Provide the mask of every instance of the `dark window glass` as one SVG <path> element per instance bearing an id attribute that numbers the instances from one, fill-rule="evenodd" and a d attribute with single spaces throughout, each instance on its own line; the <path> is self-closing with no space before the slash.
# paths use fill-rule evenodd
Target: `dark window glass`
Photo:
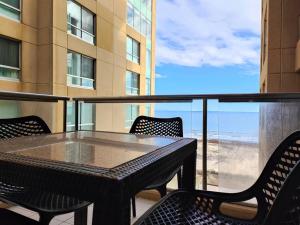
<path id="1" fill-rule="evenodd" d="M 12 67 L 19 68 L 19 42 L 18 42 L 3 38 L 0 37 L 0 64 L 3 65 Z"/>
<path id="2" fill-rule="evenodd" d="M 88 78 L 93 79 L 94 73 L 94 60 L 90 58 L 82 56 L 82 77 L 84 77 Z"/>
<path id="3" fill-rule="evenodd" d="M 15 8 L 20 9 L 20 0 L 0 0 L 0 2 L 2 2 Z"/>
<path id="4" fill-rule="evenodd" d="M 68 54 L 68 85 L 73 86 L 79 86 L 89 88 L 94 88 L 94 75 L 95 73 L 94 68 L 94 64 L 95 60 L 91 58 L 81 55 L 81 54 L 69 51 Z"/>

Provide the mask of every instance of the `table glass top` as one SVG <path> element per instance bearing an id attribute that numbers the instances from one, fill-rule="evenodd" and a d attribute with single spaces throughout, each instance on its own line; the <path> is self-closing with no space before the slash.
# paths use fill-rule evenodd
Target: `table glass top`
<path id="1" fill-rule="evenodd" d="M 31 137 L 23 137 L 1 141 L 1 152 L 10 153 L 34 158 L 74 163 L 105 168 L 112 168 L 120 165 L 175 142 L 180 139 L 174 138 L 157 137 L 147 136 L 126 134 L 102 132 L 80 131 L 81 132 L 64 133 Z"/>

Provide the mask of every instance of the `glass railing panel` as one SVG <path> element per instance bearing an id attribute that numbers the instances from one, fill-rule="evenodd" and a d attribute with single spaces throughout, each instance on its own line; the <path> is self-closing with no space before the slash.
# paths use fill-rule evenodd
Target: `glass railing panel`
<path id="1" fill-rule="evenodd" d="M 62 103 L 54 103 L 46 102 L 44 103 L 40 102 L 18 101 L 12 101 L 0 100 L 0 118 L 3 119 L 14 118 L 34 115 L 38 116 L 44 120 L 50 129 L 52 133 L 59 132 L 63 132 L 63 108 Z"/>
<path id="2" fill-rule="evenodd" d="M 300 123 L 297 118 L 300 118 L 300 108 L 298 102 L 248 103 L 220 103 L 216 100 L 209 100 L 207 116 L 208 120 L 207 175 L 208 189 L 220 191 L 233 192 L 244 190 L 251 186 L 257 179 L 270 156 L 281 140 L 292 132 L 300 129 Z M 95 104 L 93 116 L 81 115 L 84 118 L 90 118 L 94 121 L 85 120 L 87 128 L 97 130 L 127 133 L 136 117 L 140 115 L 145 115 L 157 117 L 181 117 L 183 120 L 184 137 L 198 138 L 197 167 L 196 188 L 202 189 L 203 167 L 202 159 L 203 117 L 202 100 L 196 100 L 191 103 L 107 103 Z M 177 189 L 177 181 L 176 178 L 167 185 L 171 189 Z M 82 114 L 86 114 L 90 111 L 86 110 Z M 93 128 L 90 124 L 94 124 Z"/>
<path id="3" fill-rule="evenodd" d="M 294 132 L 300 130 L 300 106 L 299 101 L 281 101 L 283 102 L 271 103 L 264 103 L 260 108 L 260 141 L 259 164 L 259 170 L 262 171 L 269 158 L 281 141 Z"/>
<path id="4" fill-rule="evenodd" d="M 184 137 L 192 137 L 193 135 L 193 131 L 194 103 L 156 103 L 155 105 L 154 116 L 157 117 L 162 118 L 179 117 L 182 119 L 183 123 L 183 133 Z M 178 184 L 177 177 L 176 175 L 168 185 L 167 187 L 170 189 L 178 189 Z M 199 176 L 197 174 L 197 181 Z"/>
<path id="5" fill-rule="evenodd" d="M 218 143 L 219 147 L 218 166 L 218 191 L 233 192 L 244 190 L 251 186 L 255 182 L 259 175 L 259 146 L 260 112 L 260 104 L 254 103 L 220 103 L 219 106 L 218 116 L 219 126 L 219 138 Z"/>
<path id="6" fill-rule="evenodd" d="M 259 122 L 259 163 L 259 172 L 262 171 L 269 158 L 276 148 L 280 143 L 284 137 L 289 134 L 283 134 L 283 116 L 287 113 L 283 113 L 283 103 L 278 102 L 268 103 L 260 103 L 259 112 L 260 119 Z M 286 119 L 286 123 L 290 123 L 287 117 Z M 285 111 L 288 112 L 288 107 Z"/>
<path id="7" fill-rule="evenodd" d="M 207 123 L 207 142 L 208 140 L 207 147 L 207 183 L 209 187 L 214 187 L 218 185 L 218 151 L 219 153 L 218 146 L 218 128 L 219 130 L 218 123 L 218 102 L 215 100 L 208 100 Z M 192 138 L 198 139 L 197 161 L 196 186 L 197 189 L 203 189 L 203 100 L 196 100 L 193 102 L 192 119 Z"/>

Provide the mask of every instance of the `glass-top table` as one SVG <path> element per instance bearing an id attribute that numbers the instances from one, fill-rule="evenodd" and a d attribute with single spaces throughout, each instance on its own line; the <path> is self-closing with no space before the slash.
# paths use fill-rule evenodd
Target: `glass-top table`
<path id="1" fill-rule="evenodd" d="M 80 131 L 78 132 L 62 133 L 29 137 L 22 137 L 0 141 L 0 168 L 9 174 L 9 179 L 13 179 L 17 182 L 23 181 L 25 185 L 48 190 L 80 198 L 94 203 L 93 225 L 130 225 L 130 197 L 137 193 L 161 176 L 164 176 L 183 164 L 183 186 L 188 189 L 195 189 L 196 154 L 197 144 L 196 139 L 160 137 L 104 132 Z"/>
<path id="2" fill-rule="evenodd" d="M 79 133 L 65 133 L 50 135 L 31 137 L 23 137 L 11 140 L 3 141 L 1 152 L 5 152 L 39 159 L 52 160 L 69 163 L 68 162 L 91 166 L 106 168 L 110 169 L 137 158 L 151 152 L 180 140 L 179 138 L 169 138 L 135 135 L 114 133 L 92 132 L 86 131 Z"/>

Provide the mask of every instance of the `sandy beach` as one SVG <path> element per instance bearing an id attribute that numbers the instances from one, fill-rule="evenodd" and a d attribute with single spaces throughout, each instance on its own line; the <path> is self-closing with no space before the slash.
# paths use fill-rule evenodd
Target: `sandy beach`
<path id="1" fill-rule="evenodd" d="M 207 159 L 208 169 L 208 184 L 213 187 L 214 190 L 234 192 L 244 190 L 253 184 L 259 175 L 259 157 L 258 153 L 259 147 L 257 143 L 242 141 L 218 140 L 209 140 L 208 145 L 208 155 Z M 197 188 L 202 189 L 202 141 L 198 140 L 197 167 L 197 173 L 196 182 Z M 170 188 L 177 188 L 177 183 L 175 178 L 169 185 Z"/>

